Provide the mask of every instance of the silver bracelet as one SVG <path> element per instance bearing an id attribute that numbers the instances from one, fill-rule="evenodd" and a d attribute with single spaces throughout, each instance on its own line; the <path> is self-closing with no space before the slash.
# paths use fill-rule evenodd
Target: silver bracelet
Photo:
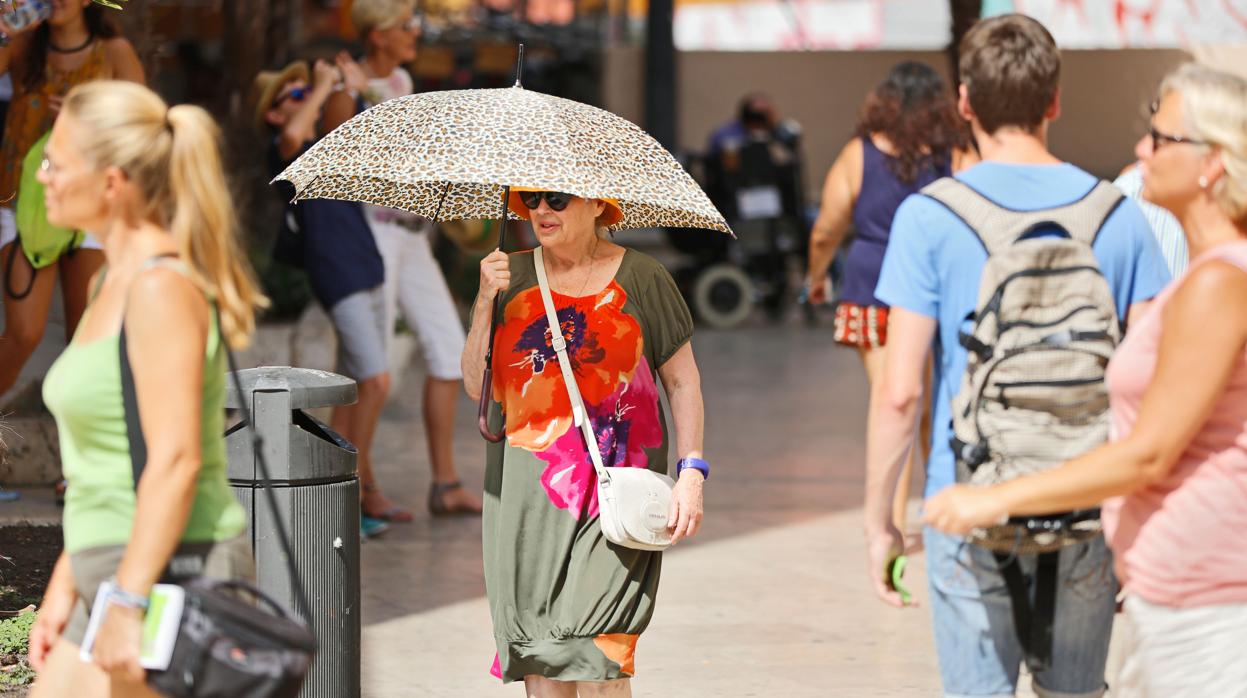
<path id="1" fill-rule="evenodd" d="M 115 579 L 113 578 L 107 599 L 109 603 L 124 607 L 142 611 L 146 611 L 149 606 L 149 601 L 148 597 L 132 593 L 121 588 Z"/>

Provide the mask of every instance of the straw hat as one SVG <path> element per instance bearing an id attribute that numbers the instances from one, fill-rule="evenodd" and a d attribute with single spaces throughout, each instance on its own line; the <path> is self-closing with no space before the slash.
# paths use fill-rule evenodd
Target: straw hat
<path id="1" fill-rule="evenodd" d="M 309 69 L 304 61 L 293 61 L 279 71 L 262 71 L 254 79 L 252 88 L 253 102 L 255 106 L 254 124 L 257 129 L 263 130 L 266 122 L 265 117 L 283 86 L 292 81 L 299 80 L 305 83 L 309 81 Z"/>

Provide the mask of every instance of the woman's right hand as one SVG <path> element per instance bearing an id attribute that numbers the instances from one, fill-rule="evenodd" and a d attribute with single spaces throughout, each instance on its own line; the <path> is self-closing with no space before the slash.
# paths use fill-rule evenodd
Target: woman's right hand
<path id="1" fill-rule="evenodd" d="M 830 302 L 832 294 L 832 287 L 830 278 L 825 275 L 818 279 L 807 279 L 807 287 L 808 291 L 807 300 L 810 304 L 817 305 L 821 305 Z"/>
<path id="2" fill-rule="evenodd" d="M 35 671 L 41 671 L 48 655 L 61 636 L 77 601 L 77 594 L 71 582 L 62 584 L 54 576 L 45 594 L 29 636 L 29 660 Z"/>
<path id="3" fill-rule="evenodd" d="M 478 300 L 484 302 L 491 302 L 501 292 L 506 290 L 509 286 L 511 277 L 508 255 L 499 249 L 496 249 L 481 261 L 480 268 L 480 288 L 478 294 Z"/>

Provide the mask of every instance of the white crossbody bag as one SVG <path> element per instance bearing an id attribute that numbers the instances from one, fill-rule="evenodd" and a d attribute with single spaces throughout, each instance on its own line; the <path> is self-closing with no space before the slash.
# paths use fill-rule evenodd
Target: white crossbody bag
<path id="1" fill-rule="evenodd" d="M 541 248 L 537 246 L 533 255 L 538 282 L 551 334 L 551 338 L 572 406 L 574 425 L 580 429 L 596 473 L 601 530 L 608 541 L 624 547 L 650 551 L 663 550 L 671 544 L 671 537 L 667 523 L 674 481 L 668 476 L 645 468 L 631 467 L 606 468 L 603 464 L 600 449 L 575 378 L 567 352 L 567 346 L 548 285 Z"/>

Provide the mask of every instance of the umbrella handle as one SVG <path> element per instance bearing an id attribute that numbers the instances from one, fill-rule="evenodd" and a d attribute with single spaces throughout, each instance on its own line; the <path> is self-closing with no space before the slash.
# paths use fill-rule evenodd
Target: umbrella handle
<path id="1" fill-rule="evenodd" d="M 488 421 L 488 416 L 492 391 L 492 356 L 500 309 L 501 298 L 500 294 L 495 296 L 492 306 L 490 331 L 486 353 L 484 371 L 478 409 L 478 428 L 483 438 L 490 443 L 499 443 L 505 438 L 505 429 L 497 433 L 491 431 Z M 507 220 L 507 209 L 510 190 L 510 186 L 505 186 L 503 194 L 499 236 L 499 250 L 504 249 Z"/>
<path id="2" fill-rule="evenodd" d="M 499 443 L 505 438 L 505 430 L 495 433 L 490 430 L 488 416 L 491 399 L 492 381 L 492 369 L 488 365 L 484 370 L 481 394 L 478 411 L 478 428 L 483 438 L 490 443 Z"/>

